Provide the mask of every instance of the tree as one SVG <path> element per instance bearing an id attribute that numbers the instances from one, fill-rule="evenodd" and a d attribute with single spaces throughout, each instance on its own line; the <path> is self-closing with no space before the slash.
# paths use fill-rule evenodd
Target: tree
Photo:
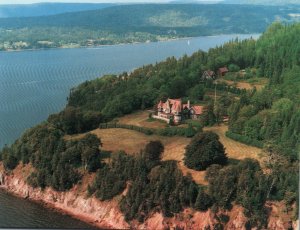
<path id="1" fill-rule="evenodd" d="M 216 120 L 216 118 L 214 112 L 214 105 L 212 101 L 209 101 L 207 105 L 204 108 L 203 112 L 201 116 L 201 122 L 203 126 L 210 126 L 214 124 L 215 124 Z"/>
<path id="2" fill-rule="evenodd" d="M 205 91 L 205 90 L 204 86 L 199 84 L 199 85 L 194 86 L 194 87 L 189 90 L 189 98 L 194 101 L 204 100 L 203 99 Z"/>
<path id="3" fill-rule="evenodd" d="M 218 135 L 212 132 L 204 132 L 197 135 L 192 139 L 191 143 L 187 146 L 184 159 L 185 165 L 190 168 L 197 170 L 205 170 L 209 165 L 214 164 L 219 164 L 223 165 L 227 162 L 227 158 L 224 147 L 220 141 Z"/>
<path id="4" fill-rule="evenodd" d="M 13 155 L 13 152 L 6 146 L 5 145 L 4 150 L 3 148 L 1 155 L 0 153 L 5 169 L 13 170 L 18 164 L 19 163 L 17 158 Z"/>
<path id="5" fill-rule="evenodd" d="M 161 159 L 161 155 L 164 150 L 164 148 L 163 144 L 159 141 L 151 141 L 146 145 L 145 150 L 145 158 L 150 161 L 160 161 Z"/>
<path id="6" fill-rule="evenodd" d="M 211 203 L 211 199 L 202 189 L 201 187 L 198 192 L 198 194 L 196 200 L 195 205 L 194 205 L 196 210 L 203 211 L 205 211 L 210 207 Z"/>
<path id="7" fill-rule="evenodd" d="M 238 65 L 234 64 L 230 64 L 228 67 L 229 71 L 232 72 L 236 72 L 240 70 L 240 67 Z"/>

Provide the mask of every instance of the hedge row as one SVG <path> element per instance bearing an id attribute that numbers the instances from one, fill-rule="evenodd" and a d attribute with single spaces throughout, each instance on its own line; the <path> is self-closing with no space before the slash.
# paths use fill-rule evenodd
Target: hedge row
<path id="1" fill-rule="evenodd" d="M 226 136 L 232 139 L 243 143 L 249 145 L 254 146 L 259 148 L 263 148 L 263 143 L 260 141 L 252 139 L 246 136 L 241 135 L 236 133 L 230 132 L 232 131 L 227 131 L 226 134 Z"/>
<path id="2" fill-rule="evenodd" d="M 190 127 L 186 128 L 172 127 L 167 127 L 163 129 L 155 129 L 137 126 L 133 125 L 129 125 L 117 123 L 101 123 L 99 126 L 100 129 L 116 128 L 120 128 L 132 130 L 137 131 L 143 133 L 147 135 L 151 135 L 154 134 L 162 136 L 179 136 L 192 137 L 196 134 L 196 130 L 194 128 Z"/>
<path id="3" fill-rule="evenodd" d="M 100 129 L 116 128 L 120 128 L 132 130 L 137 131 L 143 133 L 147 135 L 151 135 L 155 133 L 155 130 L 150 128 L 140 127 L 141 126 L 130 125 L 115 123 L 101 123 L 99 126 Z"/>

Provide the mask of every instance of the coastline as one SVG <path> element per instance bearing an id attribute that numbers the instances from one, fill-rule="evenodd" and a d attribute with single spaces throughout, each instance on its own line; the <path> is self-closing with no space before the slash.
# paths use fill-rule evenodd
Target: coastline
<path id="1" fill-rule="evenodd" d="M 73 218 L 74 219 L 79 220 L 91 226 L 91 228 L 99 228 L 101 229 L 105 226 L 100 227 L 98 226 L 94 223 L 89 221 L 89 219 L 83 218 L 81 218 L 75 215 L 71 212 L 69 212 L 61 208 L 59 208 L 55 207 L 55 205 L 39 200 L 30 199 L 30 198 L 22 196 L 21 194 L 8 191 L 4 186 L 3 188 L 0 184 L 0 190 L 12 196 L 22 199 L 27 199 L 31 202 L 41 205 L 44 208 L 60 214 L 63 215 L 65 215 Z"/>
<path id="2" fill-rule="evenodd" d="M 4 172 L 0 162 L 0 182 L 3 181 L 0 185 L 0 189 L 14 196 L 21 198 L 30 200 L 31 202 L 35 202 L 48 209 L 53 210 L 63 215 L 67 215 L 91 225 L 91 228 L 107 229 L 108 228 L 120 229 L 129 228 L 129 226 L 125 221 L 121 212 L 117 209 L 118 205 L 115 201 L 100 201 L 93 197 L 88 198 L 84 195 L 78 193 L 78 185 L 73 187 L 71 190 L 63 192 L 56 191 L 51 188 L 46 188 L 43 190 L 40 188 L 33 188 L 26 183 L 24 177 L 27 172 L 22 175 L 15 171 L 8 173 Z M 23 167 L 19 165 L 17 171 L 22 171 L 24 168 L 26 172 L 28 168 L 27 166 Z M 114 218 L 118 217 L 118 221 Z"/>
<path id="3" fill-rule="evenodd" d="M 84 46 L 80 46 L 80 45 L 71 47 L 73 46 L 67 47 L 69 46 L 64 46 L 49 48 L 38 48 L 20 49 L 15 49 L 1 50 L 0 52 L 14 52 L 33 51 L 43 51 L 52 50 L 71 49 L 95 49 L 105 47 L 116 46 L 121 45 L 140 44 L 155 43 L 160 42 L 164 42 L 180 40 L 195 38 L 197 37 L 182 37 L 180 38 L 175 38 L 165 39 L 156 41 L 142 42 L 144 41 L 138 42 L 131 42 L 125 43 L 127 42 L 121 43 L 115 43 L 106 45 L 102 45 Z"/>
<path id="4" fill-rule="evenodd" d="M 77 46 L 69 47 L 63 46 L 59 47 L 47 48 L 40 48 L 20 49 L 16 49 L 0 50 L 0 54 L 2 52 L 9 52 L 7 53 L 14 52 L 35 51 L 43 51 L 54 50 L 73 49 L 99 49 L 104 47 L 119 46 L 125 45 L 144 44 L 148 44 L 162 42 L 178 41 L 185 40 L 193 39 L 203 37 L 207 37 L 207 38 L 211 37 L 224 36 L 236 35 L 237 36 L 245 35 L 249 35 L 251 34 L 239 34 L 234 33 L 232 34 L 223 34 L 207 35 L 203 35 L 191 37 L 182 37 L 165 39 L 154 41 L 148 41 L 142 42 L 144 41 L 139 42 L 117 43 L 106 45 L 83 46 Z M 250 33 L 254 36 L 259 36 L 262 34 L 260 33 Z"/>
<path id="5" fill-rule="evenodd" d="M 33 168 L 29 165 L 18 165 L 16 169 L 9 173 L 5 172 L 2 164 L 0 162 L 0 188 L 9 194 L 41 204 L 45 207 L 63 214 L 67 215 L 91 225 L 91 228 L 108 229 L 152 229 L 154 230 L 170 228 L 175 229 L 196 229 L 203 230 L 208 228 L 213 230 L 215 225 L 219 223 L 217 219 L 220 214 L 228 215 L 229 221 L 224 225 L 224 229 L 233 230 L 246 229 L 245 226 L 247 219 L 244 215 L 242 206 L 234 205 L 230 211 L 222 210 L 217 213 L 212 212 L 210 209 L 203 212 L 197 211 L 190 209 L 186 209 L 170 218 L 163 217 L 161 213 L 156 212 L 151 214 L 143 224 L 136 221 L 127 222 L 123 214 L 120 210 L 118 205 L 121 195 L 110 201 L 101 201 L 94 197 L 87 197 L 85 193 L 86 189 L 84 183 L 75 185 L 71 190 L 62 192 L 55 191 L 51 188 L 46 188 L 43 190 L 40 188 L 33 188 L 26 183 L 26 178 Z M 299 226 L 299 220 L 290 223 L 280 217 L 281 203 L 268 202 L 266 205 L 270 210 L 268 222 L 268 229 L 287 229 L 287 227 L 292 227 L 297 230 Z M 125 195 L 126 189 L 123 193 Z"/>

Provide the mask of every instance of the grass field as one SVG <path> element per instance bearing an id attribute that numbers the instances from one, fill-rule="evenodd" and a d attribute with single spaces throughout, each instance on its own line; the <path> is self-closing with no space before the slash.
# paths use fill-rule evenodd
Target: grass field
<path id="1" fill-rule="evenodd" d="M 220 139 L 226 150 L 227 156 L 234 159 L 241 160 L 247 158 L 251 158 L 255 159 L 260 160 L 260 157 L 261 149 L 238 142 L 229 138 L 225 136 L 225 134 L 228 129 L 229 128 L 225 125 L 219 125 L 221 126 L 205 127 L 204 130 L 207 131 L 212 131 L 219 135 Z"/>
<path id="2" fill-rule="evenodd" d="M 205 171 L 201 171 L 201 172 L 189 169 L 183 163 L 184 154 L 186 145 L 190 142 L 191 139 L 183 137 L 169 137 L 153 135 L 146 135 L 132 130 L 116 128 L 110 129 L 97 129 L 90 132 L 98 136 L 103 144 L 102 149 L 108 151 L 115 152 L 122 150 L 129 154 L 134 154 L 139 153 L 141 149 L 143 149 L 148 142 L 152 140 L 159 140 L 164 144 L 165 150 L 162 159 L 165 160 L 177 160 L 179 167 L 185 175 L 189 172 L 191 174 L 196 183 L 203 184 L 207 183 L 204 179 Z M 203 129 L 207 131 L 212 131 L 216 133 L 220 136 L 220 140 L 223 144 L 225 146 L 227 155 L 230 159 L 237 160 L 241 160 L 245 158 L 251 158 L 260 160 L 260 155 L 261 149 L 243 144 L 228 138 L 224 135 L 228 127 L 224 125 L 211 127 Z M 139 113 L 126 116 L 120 119 L 129 123 L 137 125 L 140 119 L 143 123 L 143 118 L 145 118 L 145 113 Z M 84 134 L 78 134 L 80 135 L 68 136 L 65 139 L 73 139 L 82 138 Z M 129 120 L 134 117 L 133 121 Z"/>
<path id="3" fill-rule="evenodd" d="M 259 79 L 261 80 L 255 80 L 257 81 L 252 80 L 251 82 L 251 79 L 247 80 L 240 81 L 236 81 L 221 79 L 216 80 L 216 82 L 220 82 L 219 83 L 223 82 L 229 85 L 233 85 L 240 89 L 244 89 L 249 90 L 253 89 L 254 87 L 258 90 L 260 90 L 267 84 L 268 80 L 264 78 Z"/>
<path id="4" fill-rule="evenodd" d="M 164 128 L 167 126 L 166 122 L 152 119 L 153 120 L 149 119 L 149 112 L 147 111 L 138 111 L 138 112 L 124 116 L 120 118 L 118 118 L 118 122 L 122 124 L 133 125 L 149 128 Z"/>

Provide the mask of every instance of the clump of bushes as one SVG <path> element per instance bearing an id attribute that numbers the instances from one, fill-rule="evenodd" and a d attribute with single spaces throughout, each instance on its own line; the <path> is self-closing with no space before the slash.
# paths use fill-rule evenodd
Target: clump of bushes
<path id="1" fill-rule="evenodd" d="M 189 168 L 197 170 L 204 170 L 212 164 L 218 164 L 223 165 L 227 163 L 227 158 L 223 144 L 219 140 L 218 135 L 212 132 L 204 132 L 200 133 L 194 137 L 189 145 L 187 145 L 184 160 L 185 165 Z"/>
<path id="2" fill-rule="evenodd" d="M 227 131 L 226 134 L 226 136 L 232 139 L 243 143 L 249 145 L 254 146 L 259 148 L 263 148 L 263 142 L 261 141 L 256 140 L 249 138 L 251 137 L 241 135 L 236 133 L 230 132 L 232 131 Z"/>

